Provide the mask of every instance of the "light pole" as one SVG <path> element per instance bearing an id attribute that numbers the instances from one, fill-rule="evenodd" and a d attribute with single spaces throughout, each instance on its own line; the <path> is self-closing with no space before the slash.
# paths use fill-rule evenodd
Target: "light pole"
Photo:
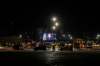
<path id="1" fill-rule="evenodd" d="M 54 15 L 51 19 L 52 25 L 52 29 L 54 32 L 58 29 L 59 25 L 59 21 L 57 17 L 55 16 Z M 57 36 L 53 37 L 56 38 L 56 37 Z"/>
<path id="2" fill-rule="evenodd" d="M 57 17 L 53 16 L 51 22 L 52 20 L 52 28 L 54 31 L 58 28 L 59 24 L 59 21 Z"/>

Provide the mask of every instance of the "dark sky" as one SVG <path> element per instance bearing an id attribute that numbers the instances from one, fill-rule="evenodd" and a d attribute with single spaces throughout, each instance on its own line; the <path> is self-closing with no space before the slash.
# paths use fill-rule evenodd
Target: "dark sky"
<path id="1" fill-rule="evenodd" d="M 49 21 L 49 17 L 54 14 L 59 16 L 61 19 L 61 21 L 64 27 L 63 29 L 66 31 L 77 32 L 98 32 L 100 31 L 99 28 L 100 28 L 99 23 L 97 20 L 98 9 L 96 4 L 97 3 L 93 2 L 88 1 L 90 2 L 84 1 L 80 2 L 76 1 L 71 1 L 67 2 L 63 1 L 56 1 L 48 2 L 50 1 L 44 2 L 46 1 L 42 2 L 38 1 L 38 2 L 35 3 L 35 2 L 28 7 L 24 6 L 26 7 L 19 7 L 21 6 L 16 7 L 11 6 L 11 7 L 9 6 L 1 9 L 2 13 L 1 11 L 2 16 L 1 14 L 0 27 L 0 35 L 3 35 L 14 34 L 22 32 L 31 31 L 36 32 L 37 28 L 44 27 L 47 22 Z"/>

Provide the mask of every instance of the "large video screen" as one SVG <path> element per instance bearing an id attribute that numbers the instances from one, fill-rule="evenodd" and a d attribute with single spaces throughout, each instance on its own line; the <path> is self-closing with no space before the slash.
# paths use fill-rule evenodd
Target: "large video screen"
<path id="1" fill-rule="evenodd" d="M 54 33 L 43 33 L 43 38 L 44 42 L 46 39 L 47 41 L 56 40 L 56 34 Z"/>

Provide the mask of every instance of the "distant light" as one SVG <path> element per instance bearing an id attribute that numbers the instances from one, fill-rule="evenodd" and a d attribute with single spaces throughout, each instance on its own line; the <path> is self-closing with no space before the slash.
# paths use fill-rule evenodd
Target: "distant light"
<path id="1" fill-rule="evenodd" d="M 57 22 L 56 21 L 55 26 L 59 26 L 59 23 Z"/>
<path id="2" fill-rule="evenodd" d="M 58 18 L 54 17 L 53 16 L 52 21 L 56 22 L 54 21 L 57 21 L 57 19 Z"/>
<path id="3" fill-rule="evenodd" d="M 54 26 L 51 28 L 54 30 L 57 28 Z"/>
<path id="4" fill-rule="evenodd" d="M 73 39 L 71 36 L 70 39 Z"/>
<path id="5" fill-rule="evenodd" d="M 49 32 L 48 36 L 49 40 L 51 38 L 51 34 Z"/>
<path id="6" fill-rule="evenodd" d="M 46 37 L 46 33 L 44 33 L 43 36 L 43 40 L 47 40 Z"/>
<path id="7" fill-rule="evenodd" d="M 100 37 L 99 33 L 97 36 L 98 37 Z"/>
<path id="8" fill-rule="evenodd" d="M 68 34 L 69 37 L 72 35 Z"/>
<path id="9" fill-rule="evenodd" d="M 96 39 L 99 39 L 100 38 L 100 34 L 97 34 Z"/>
<path id="10" fill-rule="evenodd" d="M 65 37 L 65 34 L 62 34 L 63 37 Z"/>
<path id="11" fill-rule="evenodd" d="M 71 35 L 69 33 L 68 35 L 70 39 L 73 39 Z"/>
<path id="12" fill-rule="evenodd" d="M 3 49 L 5 47 L 0 47 L 0 49 Z"/>
<path id="13" fill-rule="evenodd" d="M 68 45 L 70 46 L 73 45 L 69 43 Z"/>
<path id="14" fill-rule="evenodd" d="M 19 38 L 22 38 L 22 34 L 21 35 L 20 33 Z"/>

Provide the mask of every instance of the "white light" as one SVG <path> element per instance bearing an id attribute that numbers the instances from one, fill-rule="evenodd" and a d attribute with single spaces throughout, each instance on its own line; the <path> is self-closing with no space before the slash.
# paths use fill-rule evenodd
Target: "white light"
<path id="1" fill-rule="evenodd" d="M 100 38 L 100 34 L 97 34 L 96 39 Z"/>
<path id="2" fill-rule="evenodd" d="M 0 49 L 3 49 L 5 47 L 0 47 Z"/>
<path id="3" fill-rule="evenodd" d="M 48 37 L 51 38 L 51 34 L 48 34 Z"/>
<path id="4" fill-rule="evenodd" d="M 20 33 L 19 38 L 22 38 L 22 35 Z"/>
<path id="5" fill-rule="evenodd" d="M 70 34 L 68 35 L 70 39 L 73 39 L 71 35 Z"/>
<path id="6" fill-rule="evenodd" d="M 49 51 L 53 51 L 53 47 L 52 49 L 51 47 Z"/>
<path id="7" fill-rule="evenodd" d="M 69 38 L 72 39 L 72 37 Z"/>
<path id="8" fill-rule="evenodd" d="M 54 30 L 57 28 L 54 26 L 51 28 Z"/>
<path id="9" fill-rule="evenodd" d="M 59 51 L 59 48 L 55 48 L 55 51 Z"/>
<path id="10" fill-rule="evenodd" d="M 57 22 L 56 21 L 55 26 L 59 26 L 59 23 Z"/>
<path id="11" fill-rule="evenodd" d="M 72 35 L 68 34 L 69 37 Z"/>
<path id="12" fill-rule="evenodd" d="M 68 44 L 70 46 L 73 44 Z"/>
<path id="13" fill-rule="evenodd" d="M 58 45 L 55 46 L 55 51 L 59 51 L 59 49 L 60 49 Z"/>
<path id="14" fill-rule="evenodd" d="M 98 37 L 100 37 L 99 33 L 97 36 Z"/>
<path id="15" fill-rule="evenodd" d="M 57 19 L 56 17 L 53 17 L 52 20 L 53 21 L 55 22 Z"/>
<path id="16" fill-rule="evenodd" d="M 46 40 L 46 33 L 44 33 L 43 36 L 43 40 Z"/>

